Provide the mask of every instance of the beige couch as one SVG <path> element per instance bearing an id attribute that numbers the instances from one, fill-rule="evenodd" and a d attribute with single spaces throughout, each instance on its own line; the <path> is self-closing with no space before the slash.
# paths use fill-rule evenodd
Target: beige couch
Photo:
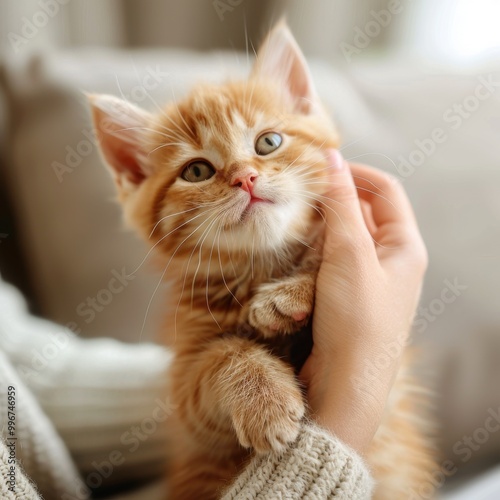
<path id="1" fill-rule="evenodd" d="M 424 362 L 423 373 L 437 392 L 436 411 L 440 424 L 440 448 L 458 468 L 452 479 L 463 477 L 466 471 L 496 463 L 500 450 L 500 432 L 490 432 L 487 441 L 476 444 L 466 461 L 462 443 L 464 436 L 475 436 L 490 413 L 500 408 L 500 310 L 498 303 L 500 228 L 500 147 L 500 87 L 500 73 L 486 67 L 457 72 L 431 69 L 394 58 L 338 71 L 320 62 L 312 63 L 314 77 L 327 107 L 335 116 L 344 139 L 343 154 L 348 159 L 374 164 L 401 177 L 412 199 L 429 251 L 431 263 L 416 324 L 415 342 L 422 345 Z M 10 265 L 27 265 L 39 308 L 45 316 L 62 323 L 69 323 L 84 336 L 112 336 L 132 342 L 155 338 L 161 316 L 163 286 L 154 294 L 160 275 L 146 257 L 147 249 L 131 234 L 123 230 L 119 208 L 113 201 L 113 185 L 99 158 L 90 127 L 88 110 L 82 91 L 121 94 L 137 104 L 150 108 L 184 94 L 194 81 L 246 75 L 246 56 L 229 53 L 198 54 L 189 52 L 87 51 L 50 54 L 36 60 L 4 61 L 1 91 L 6 112 L 2 123 L 4 175 L 19 229 L 25 260 Z M 123 292 L 109 294 L 108 283 L 114 277 L 123 282 Z M 88 299 L 99 298 L 107 304 L 93 309 Z"/>

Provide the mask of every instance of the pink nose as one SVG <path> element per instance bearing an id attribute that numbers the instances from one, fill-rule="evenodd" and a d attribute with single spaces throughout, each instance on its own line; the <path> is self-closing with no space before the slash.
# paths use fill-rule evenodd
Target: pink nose
<path id="1" fill-rule="evenodd" d="M 238 173 L 232 178 L 231 182 L 231 186 L 239 187 L 250 194 L 252 194 L 253 189 L 255 181 L 258 177 L 258 173 L 253 169 L 249 169 Z"/>

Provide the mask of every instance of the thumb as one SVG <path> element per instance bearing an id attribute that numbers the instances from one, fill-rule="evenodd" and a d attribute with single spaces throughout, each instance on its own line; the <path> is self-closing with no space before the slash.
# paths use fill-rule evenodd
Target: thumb
<path id="1" fill-rule="evenodd" d="M 325 213 L 326 225 L 325 250 L 337 248 L 342 242 L 352 238 L 361 232 L 369 234 L 363 216 L 356 188 L 349 165 L 344 159 L 338 150 L 332 149 L 328 151 L 328 159 L 330 166 L 329 172 L 328 189 L 326 193 L 322 198 L 322 202 Z"/>

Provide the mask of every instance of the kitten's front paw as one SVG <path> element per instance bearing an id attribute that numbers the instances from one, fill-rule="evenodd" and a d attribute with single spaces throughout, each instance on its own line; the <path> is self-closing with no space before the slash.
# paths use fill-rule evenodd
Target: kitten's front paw
<path id="1" fill-rule="evenodd" d="M 300 428 L 300 422 L 306 412 L 301 392 L 292 378 L 289 383 L 273 388 L 268 387 L 254 393 L 256 397 L 249 397 L 246 403 L 234 412 L 232 420 L 238 438 L 241 445 L 247 448 L 253 448 L 257 453 L 282 452 L 297 438 Z"/>
<path id="2" fill-rule="evenodd" d="M 301 275 L 297 277 L 293 276 L 277 282 L 261 285 L 250 301 L 248 323 L 266 336 L 273 336 L 279 333 L 289 334 L 296 332 L 307 323 L 313 308 L 315 285 L 314 276 L 308 275 Z"/>

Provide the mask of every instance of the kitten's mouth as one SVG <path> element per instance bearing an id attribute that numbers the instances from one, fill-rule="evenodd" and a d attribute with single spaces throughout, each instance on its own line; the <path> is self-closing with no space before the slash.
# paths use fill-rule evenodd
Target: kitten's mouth
<path id="1" fill-rule="evenodd" d="M 241 221 L 247 218 L 253 210 L 254 207 L 261 206 L 265 204 L 269 204 L 270 205 L 274 203 L 270 200 L 251 195 L 251 196 L 246 207 L 242 213 L 241 217 Z"/>
<path id="2" fill-rule="evenodd" d="M 247 207 L 248 208 L 256 203 L 262 202 L 267 203 L 273 203 L 269 200 L 263 199 L 255 196 L 251 196 L 251 198 Z"/>

